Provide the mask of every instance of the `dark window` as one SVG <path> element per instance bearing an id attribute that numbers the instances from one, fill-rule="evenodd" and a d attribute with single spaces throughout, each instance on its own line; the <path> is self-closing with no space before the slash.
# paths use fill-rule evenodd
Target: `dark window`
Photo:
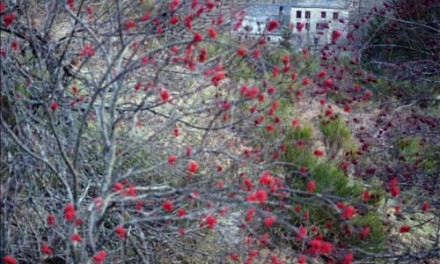
<path id="1" fill-rule="evenodd" d="M 339 13 L 337 12 L 333 12 L 333 19 L 336 20 L 339 18 Z"/>
<path id="2" fill-rule="evenodd" d="M 321 12 L 321 18 L 326 18 L 326 12 Z"/>
<path id="3" fill-rule="evenodd" d="M 310 11 L 305 11 L 305 18 L 311 18 L 311 14 Z"/>
<path id="4" fill-rule="evenodd" d="M 296 29 L 299 29 L 301 24 L 302 23 L 298 22 L 296 24 Z"/>
<path id="5" fill-rule="evenodd" d="M 297 11 L 296 14 L 296 18 L 301 18 L 302 14 L 302 12 L 301 11 Z"/>
<path id="6" fill-rule="evenodd" d="M 307 29 L 305 30 L 310 30 L 310 23 L 306 23 L 305 28 Z"/>

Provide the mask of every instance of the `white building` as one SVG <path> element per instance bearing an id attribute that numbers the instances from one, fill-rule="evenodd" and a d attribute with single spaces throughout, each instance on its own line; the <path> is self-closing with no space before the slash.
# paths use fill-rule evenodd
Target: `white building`
<path id="1" fill-rule="evenodd" d="M 331 38 L 332 32 L 336 30 L 340 31 L 342 35 L 338 41 L 338 43 L 346 43 L 349 26 L 350 10 L 352 1 L 344 0 L 293 0 L 290 12 L 290 17 L 291 21 L 294 25 L 294 43 L 299 46 L 314 46 L 318 47 L 327 44 L 331 42 Z"/>

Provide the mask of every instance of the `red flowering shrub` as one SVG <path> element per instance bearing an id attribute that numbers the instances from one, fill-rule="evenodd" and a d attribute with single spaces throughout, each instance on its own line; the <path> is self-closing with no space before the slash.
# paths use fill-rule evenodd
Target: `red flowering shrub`
<path id="1" fill-rule="evenodd" d="M 284 16 L 254 18 L 252 12 L 230 1 L 211 0 L 123 1 L 93 2 L 69 1 L 8 1 L 0 2 L 1 60 L 1 158 L 2 244 L 3 262 L 143 263 L 152 262 L 224 263 L 233 261 L 247 263 L 306 263 L 311 261 L 332 263 L 381 262 L 411 262 L 438 257 L 432 236 L 426 230 L 438 230 L 436 179 L 438 160 L 438 118 L 429 103 L 433 92 L 407 102 L 399 89 L 405 82 L 396 83 L 377 76 L 361 65 L 360 49 L 355 45 L 361 25 L 354 25 L 351 17 L 332 20 L 315 45 L 305 39 L 306 35 L 314 36 L 310 26 L 301 20 L 290 21 Z M 407 4 L 378 7 L 367 16 L 378 15 L 398 24 L 410 17 L 430 17 L 420 5 L 401 0 Z M 419 70 L 408 63 L 402 70 L 411 72 L 414 79 L 436 68 L 437 55 L 427 48 L 424 59 L 429 68 Z M 289 50 L 280 49 L 276 40 L 280 33 L 291 45 Z M 435 20 L 419 31 L 436 36 Z M 382 91 L 391 87 L 395 93 L 382 96 Z M 421 236 L 420 245 L 406 245 Z M 425 5 L 435 8 L 433 1 L 422 1 Z M 401 38 L 412 39 L 413 34 Z"/>

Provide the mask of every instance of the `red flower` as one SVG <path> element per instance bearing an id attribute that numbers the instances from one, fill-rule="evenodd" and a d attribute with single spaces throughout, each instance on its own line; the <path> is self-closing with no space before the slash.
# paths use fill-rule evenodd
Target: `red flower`
<path id="1" fill-rule="evenodd" d="M 391 194 L 393 197 L 397 197 L 400 193 L 400 187 L 396 186 L 392 186 L 391 189 Z"/>
<path id="2" fill-rule="evenodd" d="M 73 10 L 74 8 L 75 1 L 73 0 L 68 0 L 67 3 L 69 7 L 69 8 Z"/>
<path id="3" fill-rule="evenodd" d="M 47 217 L 47 222 L 49 226 L 55 226 L 55 216 L 53 214 L 49 214 Z"/>
<path id="4" fill-rule="evenodd" d="M 331 38 L 333 43 L 334 43 L 341 37 L 342 33 L 341 31 L 336 30 L 332 32 L 332 34 Z"/>
<path id="5" fill-rule="evenodd" d="M 306 256 L 302 255 L 298 258 L 298 263 L 301 264 L 305 264 L 307 260 Z"/>
<path id="6" fill-rule="evenodd" d="M 256 191 L 255 196 L 257 200 L 261 203 L 265 203 L 267 199 L 267 192 L 263 189 L 259 189 L 261 190 Z"/>
<path id="7" fill-rule="evenodd" d="M 174 206 L 172 202 L 170 201 L 166 201 L 162 203 L 162 206 L 163 210 L 169 212 L 173 210 L 174 208 Z"/>
<path id="8" fill-rule="evenodd" d="M 274 30 L 278 27 L 279 27 L 280 24 L 279 21 L 275 20 L 270 20 L 272 21 L 269 21 L 267 25 L 267 29 L 269 32 Z"/>
<path id="9" fill-rule="evenodd" d="M 187 213 L 187 212 L 184 208 L 180 208 L 177 212 L 177 216 L 180 217 L 182 217 L 186 215 Z"/>
<path id="10" fill-rule="evenodd" d="M 65 207 L 64 212 L 64 216 L 67 222 L 72 221 L 76 218 L 76 211 L 73 204 L 72 203 L 68 203 Z"/>
<path id="11" fill-rule="evenodd" d="M 216 39 L 218 37 L 218 33 L 217 33 L 216 29 L 213 28 L 209 28 L 207 32 L 208 36 L 214 39 Z"/>
<path id="12" fill-rule="evenodd" d="M 192 173 L 193 173 L 197 172 L 199 167 L 197 162 L 195 161 L 190 161 L 188 165 L 188 171 Z"/>
<path id="13" fill-rule="evenodd" d="M 261 53 L 261 50 L 257 49 L 255 50 L 254 50 L 252 54 L 254 58 L 256 58 L 260 57 Z"/>
<path id="14" fill-rule="evenodd" d="M 243 56 L 241 57 L 246 56 L 247 52 L 248 51 L 244 48 L 238 48 L 237 51 L 237 55 L 241 56 Z"/>
<path id="15" fill-rule="evenodd" d="M 125 30 L 130 30 L 136 27 L 137 26 L 136 23 L 132 20 L 130 20 L 126 22 L 125 25 Z"/>
<path id="16" fill-rule="evenodd" d="M 127 189 L 125 193 L 124 193 L 126 196 L 137 197 L 136 188 L 133 184 L 130 184 Z"/>
<path id="17" fill-rule="evenodd" d="M 52 111 L 56 111 L 58 108 L 58 103 L 56 101 L 52 102 L 52 104 L 50 106 L 50 107 Z"/>
<path id="18" fill-rule="evenodd" d="M 312 193 L 315 188 L 316 188 L 316 184 L 315 181 L 311 180 L 308 182 L 307 191 L 308 193 Z"/>
<path id="19" fill-rule="evenodd" d="M 320 78 L 324 78 L 327 74 L 327 72 L 323 70 L 319 72 L 317 76 Z"/>
<path id="20" fill-rule="evenodd" d="M 121 239 L 125 239 L 126 237 L 126 232 L 127 232 L 125 228 L 122 226 L 117 226 L 115 229 L 115 231 Z"/>
<path id="21" fill-rule="evenodd" d="M 327 242 L 325 242 L 325 241 L 321 243 L 320 252 L 322 254 L 328 254 L 332 252 L 333 251 L 333 247 L 331 243 Z"/>
<path id="22" fill-rule="evenodd" d="M 160 94 L 161 98 L 161 101 L 164 102 L 165 102 L 169 99 L 170 95 L 168 91 L 164 89 L 163 89 Z"/>
<path id="23" fill-rule="evenodd" d="M 88 56 L 90 57 L 95 56 L 96 53 L 94 49 L 90 44 L 86 44 L 85 46 L 84 44 L 83 50 L 78 54 L 81 56 Z"/>
<path id="24" fill-rule="evenodd" d="M 341 216 L 342 219 L 349 219 L 353 218 L 354 213 L 355 215 L 356 210 L 353 206 L 349 206 L 345 208 Z"/>
<path id="25" fill-rule="evenodd" d="M 205 219 L 205 223 L 207 224 L 209 229 L 213 229 L 217 223 L 217 219 L 211 215 L 208 215 Z"/>
<path id="26" fill-rule="evenodd" d="M 0 13 L 3 13 L 6 9 L 6 5 L 5 4 L 0 2 Z"/>
<path id="27" fill-rule="evenodd" d="M 359 238 L 361 239 L 365 239 L 369 234 L 370 232 L 370 228 L 371 227 L 367 226 L 366 227 L 365 226 L 359 234 Z"/>
<path id="28" fill-rule="evenodd" d="M 177 161 L 177 157 L 174 155 L 170 155 L 168 159 L 168 163 L 171 165 L 175 163 Z"/>
<path id="29" fill-rule="evenodd" d="M 118 182 L 114 184 L 113 187 L 113 192 L 115 192 L 120 191 L 124 189 L 124 185 L 121 183 Z"/>
<path id="30" fill-rule="evenodd" d="M 255 210 L 254 208 L 250 208 L 250 210 L 249 208 L 245 216 L 245 221 L 249 222 L 250 221 L 252 220 L 255 214 Z"/>
<path id="31" fill-rule="evenodd" d="M 302 84 L 302 85 L 306 86 L 310 84 L 311 83 L 310 78 L 309 80 L 306 76 L 304 79 L 303 77 Z"/>
<path id="32" fill-rule="evenodd" d="M 179 23 L 180 22 L 180 18 L 176 15 L 175 14 L 172 18 L 171 16 L 170 23 L 174 25 L 175 25 Z"/>
<path id="33" fill-rule="evenodd" d="M 49 255 L 53 253 L 53 251 L 47 243 L 45 243 L 42 245 L 41 252 L 43 254 Z"/>
<path id="34" fill-rule="evenodd" d="M 370 192 L 369 194 L 368 190 L 365 190 L 363 193 L 362 197 L 363 201 L 368 201 L 371 197 Z"/>
<path id="35" fill-rule="evenodd" d="M 326 79 L 324 82 L 324 87 L 330 87 L 333 83 L 332 79 Z"/>
<path id="36" fill-rule="evenodd" d="M 399 232 L 401 233 L 405 233 L 410 232 L 411 228 L 411 227 L 407 225 L 404 225 L 400 227 Z"/>
<path id="37" fill-rule="evenodd" d="M 307 229 L 304 227 L 300 227 L 299 229 L 296 237 L 298 238 L 296 239 L 303 240 L 307 237 Z"/>
<path id="38" fill-rule="evenodd" d="M 302 166 L 299 171 L 301 172 L 299 173 L 303 176 L 305 176 L 307 173 L 307 168 L 304 166 Z"/>
<path id="39" fill-rule="evenodd" d="M 2 259 L 5 264 L 16 264 L 17 262 L 14 257 L 10 256 L 4 256 Z"/>
<path id="40" fill-rule="evenodd" d="M 9 13 L 9 14 L 2 15 L 4 16 L 2 18 L 4 23 L 6 27 L 13 23 L 15 16 L 13 13 Z"/>
<path id="41" fill-rule="evenodd" d="M 170 3 L 169 8 L 170 11 L 175 11 L 180 4 L 180 0 L 174 0 Z"/>
<path id="42" fill-rule="evenodd" d="M 195 31 L 194 36 L 193 38 L 194 42 L 199 42 L 203 41 L 203 35 L 201 33 L 197 32 L 196 33 Z"/>
<path id="43" fill-rule="evenodd" d="M 353 260 L 353 253 L 350 252 L 348 253 L 344 256 L 344 260 L 343 260 L 342 264 L 352 264 Z"/>
<path id="44" fill-rule="evenodd" d="M 259 184 L 262 185 L 270 185 L 272 182 L 272 177 L 271 177 L 269 172 L 268 171 L 264 171 L 259 180 Z"/>
<path id="45" fill-rule="evenodd" d="M 76 233 L 72 235 L 70 240 L 74 242 L 81 242 L 82 240 L 82 238 L 80 234 Z"/>
<path id="46" fill-rule="evenodd" d="M 239 255 L 237 254 L 231 253 L 230 255 L 229 253 L 229 258 L 233 261 L 238 261 L 239 259 Z"/>
<path id="47" fill-rule="evenodd" d="M 429 202 L 425 201 L 424 203 L 423 201 L 422 207 L 422 211 L 425 212 L 429 210 L 430 206 Z"/>
<path id="48" fill-rule="evenodd" d="M 107 256 L 107 252 L 103 250 L 98 252 L 93 256 L 93 260 L 95 264 L 99 264 L 103 262 Z"/>
<path id="49" fill-rule="evenodd" d="M 266 217 L 264 220 L 264 223 L 265 227 L 269 228 L 270 227 L 271 227 L 276 220 L 276 217 L 274 216 L 268 216 L 270 217 Z"/>
<path id="50" fill-rule="evenodd" d="M 320 157 L 324 155 L 324 152 L 321 150 L 315 150 L 314 153 L 314 155 Z"/>

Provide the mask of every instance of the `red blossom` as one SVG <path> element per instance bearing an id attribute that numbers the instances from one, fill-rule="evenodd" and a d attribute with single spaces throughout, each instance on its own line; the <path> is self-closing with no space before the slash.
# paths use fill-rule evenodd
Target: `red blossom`
<path id="1" fill-rule="evenodd" d="M 65 220 L 69 222 L 74 220 L 76 217 L 76 211 L 74 207 L 73 203 L 69 203 L 65 206 L 64 213 Z"/>
<path id="2" fill-rule="evenodd" d="M 188 170 L 189 172 L 194 173 L 198 171 L 199 166 L 197 162 L 192 160 L 192 162 L 191 160 L 188 164 Z"/>
<path id="3" fill-rule="evenodd" d="M 193 39 L 195 43 L 203 41 L 203 35 L 201 33 L 197 32 L 195 32 L 194 35 Z"/>
<path id="4" fill-rule="evenodd" d="M 307 188 L 307 192 L 310 193 L 312 193 L 315 188 L 316 188 L 316 185 L 315 181 L 311 180 L 308 182 Z"/>
<path id="5" fill-rule="evenodd" d="M 279 21 L 275 20 L 272 20 L 268 22 L 267 26 L 267 30 L 270 32 L 274 30 L 280 26 L 280 25 Z"/>
<path id="6" fill-rule="evenodd" d="M 321 150 L 315 150 L 314 153 L 314 155 L 320 157 L 324 155 L 324 152 Z"/>
<path id="7" fill-rule="evenodd" d="M 250 208 L 250 210 L 249 208 L 245 216 L 245 221 L 249 222 L 250 221 L 252 220 L 255 214 L 255 210 L 254 208 Z"/>
<path id="8" fill-rule="evenodd" d="M 70 240 L 74 242 L 81 242 L 82 240 L 82 238 L 80 234 L 76 233 L 72 235 Z"/>
<path id="9" fill-rule="evenodd" d="M 208 215 L 205 219 L 205 223 L 207 224 L 209 229 L 213 229 L 217 223 L 217 219 L 211 215 Z"/>
<path id="10" fill-rule="evenodd" d="M 410 232 L 411 228 L 411 227 L 407 225 L 404 225 L 400 227 L 399 232 L 401 233 L 405 233 Z"/>
<path id="11" fill-rule="evenodd" d="M 238 47 L 237 52 L 238 55 L 244 57 L 242 56 L 246 56 L 247 52 L 248 51 L 244 48 L 239 48 Z"/>
<path id="12" fill-rule="evenodd" d="M 257 190 L 255 194 L 256 199 L 261 203 L 265 203 L 267 199 L 267 194 L 266 190 L 262 189 L 258 190 Z"/>
<path id="13" fill-rule="evenodd" d="M 169 22 L 173 25 L 175 25 L 179 23 L 180 22 L 180 18 L 176 15 L 174 15 L 174 16 L 170 18 Z"/>
<path id="14" fill-rule="evenodd" d="M 177 216 L 180 217 L 184 217 L 187 213 L 187 212 L 184 208 L 180 208 L 177 212 Z"/>
<path id="15" fill-rule="evenodd" d="M 103 250 L 98 252 L 93 256 L 93 258 L 94 264 L 100 264 L 105 260 L 107 256 L 107 252 Z"/>
<path id="16" fill-rule="evenodd" d="M 54 215 L 53 214 L 49 214 L 47 217 L 47 222 L 49 226 L 55 226 L 55 220 L 56 220 Z"/>
<path id="17" fill-rule="evenodd" d="M 135 197 L 133 198 L 137 197 L 137 194 L 135 185 L 131 184 L 127 187 L 127 191 L 126 189 L 125 194 L 127 196 Z"/>
<path id="18" fill-rule="evenodd" d="M 350 206 L 346 207 L 343 211 L 343 212 L 341 216 L 342 219 L 349 219 L 353 218 L 354 214 L 356 213 L 356 209 L 352 206 Z"/>
<path id="19" fill-rule="evenodd" d="M 2 259 L 5 264 L 16 264 L 17 262 L 14 257 L 7 255 L 8 256 L 4 256 Z"/>
<path id="20" fill-rule="evenodd" d="M 171 165 L 175 163 L 177 161 L 177 157 L 174 155 L 170 155 L 168 159 L 168 163 Z"/>
<path id="21" fill-rule="evenodd" d="M 344 260 L 343 260 L 342 264 L 352 264 L 353 262 L 354 256 L 353 258 L 353 253 L 350 252 L 348 253 L 344 256 Z"/>
<path id="22" fill-rule="evenodd" d="M 180 4 L 180 0 L 172 0 L 169 6 L 169 10 L 171 11 L 175 11 Z"/>
<path id="23" fill-rule="evenodd" d="M 298 231 L 297 236 L 296 236 L 298 240 L 304 240 L 307 236 L 307 229 L 304 227 L 300 227 Z"/>
<path id="24" fill-rule="evenodd" d="M 366 227 L 365 226 L 359 234 L 359 238 L 361 239 L 365 239 L 369 234 L 370 232 L 370 228 L 371 227 L 367 226 Z"/>
<path id="25" fill-rule="evenodd" d="M 267 171 L 266 171 L 260 176 L 259 183 L 261 185 L 270 185 L 272 182 L 272 178 L 269 172 Z"/>
<path id="26" fill-rule="evenodd" d="M 163 103 L 169 100 L 170 96 L 169 92 L 165 89 L 163 89 L 160 93 L 161 102 Z"/>
<path id="27" fill-rule="evenodd" d="M 207 32 L 208 36 L 214 39 L 216 39 L 218 37 L 218 33 L 217 33 L 216 29 L 213 28 L 209 28 Z"/>
<path id="28" fill-rule="evenodd" d="M 120 191 L 124 189 L 124 185 L 122 183 L 118 182 L 116 182 L 113 186 L 113 192 L 115 192 Z"/>
<path id="29" fill-rule="evenodd" d="M 130 20 L 126 22 L 125 25 L 125 30 L 130 30 L 136 28 L 137 25 L 136 24 L 133 20 Z"/>
<path id="30" fill-rule="evenodd" d="M 174 207 L 174 204 L 170 201 L 166 201 L 162 203 L 162 206 L 163 210 L 168 212 L 173 211 Z"/>
<path id="31" fill-rule="evenodd" d="M 302 255 L 298 257 L 298 263 L 301 264 L 305 264 L 307 260 L 306 256 Z"/>
<path id="32" fill-rule="evenodd" d="M 41 252 L 43 254 L 49 255 L 53 253 L 53 251 L 47 243 L 45 243 L 42 245 Z"/>
<path id="33" fill-rule="evenodd" d="M 4 24 L 5 24 L 6 27 L 13 23 L 13 22 L 15 18 L 15 17 L 14 13 L 9 13 L 4 15 L 3 15 L 2 19 Z"/>
<path id="34" fill-rule="evenodd" d="M 422 211 L 425 212 L 429 210 L 430 206 L 429 202 L 425 201 L 424 203 L 423 201 L 422 207 Z"/>
<path id="35" fill-rule="evenodd" d="M 58 102 L 54 101 L 50 106 L 50 107 L 52 111 L 56 111 L 58 108 L 59 107 Z"/>
<path id="36" fill-rule="evenodd" d="M 126 238 L 126 234 L 127 230 L 121 225 L 119 227 L 118 225 L 115 229 L 115 231 L 121 239 L 125 239 Z"/>
<path id="37" fill-rule="evenodd" d="M 264 223 L 265 227 L 269 228 L 270 227 L 273 225 L 276 220 L 276 217 L 272 215 L 272 216 L 267 217 L 264 219 Z"/>

